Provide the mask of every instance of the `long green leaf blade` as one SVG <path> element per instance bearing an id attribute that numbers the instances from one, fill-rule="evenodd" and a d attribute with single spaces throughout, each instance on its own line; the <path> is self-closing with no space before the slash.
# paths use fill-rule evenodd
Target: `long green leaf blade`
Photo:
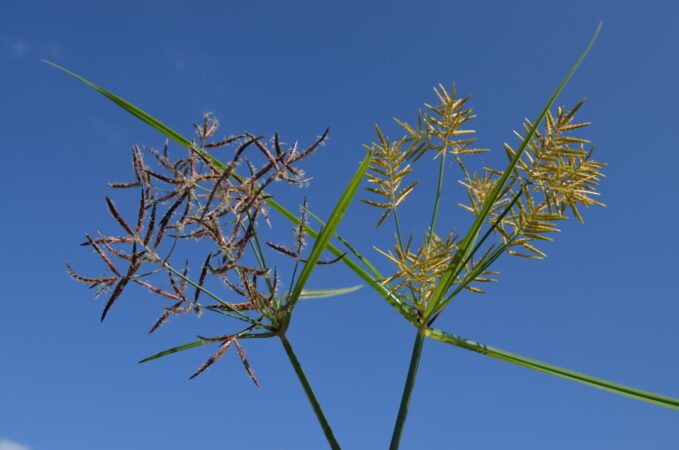
<path id="1" fill-rule="evenodd" d="M 139 361 L 138 364 L 144 363 L 150 361 L 166 356 L 182 351 L 198 347 L 216 343 L 213 341 L 203 340 L 199 340 L 189 343 L 168 349 L 150 356 Z M 269 338 L 277 335 L 273 333 L 246 333 L 238 336 L 239 339 L 256 338 Z"/>
<path id="2" fill-rule="evenodd" d="M 148 357 L 138 362 L 139 364 L 160 358 L 171 354 L 205 345 L 214 343 L 215 342 L 199 340 L 186 344 L 168 349 Z"/>
<path id="3" fill-rule="evenodd" d="M 122 108 L 183 146 L 187 148 L 191 148 L 191 142 L 180 134 L 140 109 L 118 96 L 96 85 L 74 73 L 52 62 L 43 59 L 42 61 L 68 74 L 86 84 L 97 91 Z"/>
<path id="4" fill-rule="evenodd" d="M 384 279 L 385 277 L 361 254 L 352 246 L 340 235 L 335 231 L 334 236 L 338 240 L 360 261 L 372 272 L 373 276 L 377 279 Z M 310 210 L 306 209 L 307 213 L 317 221 L 319 222 L 321 226 L 327 225 L 317 216 Z"/>
<path id="5" fill-rule="evenodd" d="M 679 399 L 653 393 L 577 372 L 503 350 L 458 336 L 436 329 L 428 329 L 426 335 L 431 338 L 488 356 L 545 373 L 587 385 L 638 400 L 672 409 L 679 410 Z"/>
<path id="6" fill-rule="evenodd" d="M 350 293 L 356 291 L 362 287 L 362 285 L 350 286 L 352 287 L 333 289 L 304 289 L 299 296 L 300 300 L 307 299 L 315 299 L 326 298 L 345 294 Z"/>
<path id="7" fill-rule="evenodd" d="M 362 285 L 356 285 L 351 287 L 334 289 L 303 289 L 299 296 L 299 300 L 305 300 L 327 298 L 331 297 L 345 294 L 350 293 L 362 288 Z M 278 299 L 285 302 L 290 298 L 290 292 L 286 290 Z"/>
<path id="8" fill-rule="evenodd" d="M 333 211 L 325 226 L 316 239 L 314 245 L 298 279 L 292 291 L 289 305 L 292 308 L 299 298 L 304 287 L 321 256 L 328 246 L 330 240 L 342 219 L 358 188 L 369 166 L 371 160 L 372 152 L 368 152 L 348 184 Z"/>
<path id="9" fill-rule="evenodd" d="M 42 61 L 64 72 L 82 82 L 98 92 L 123 109 L 166 136 L 188 149 L 192 148 L 191 141 L 176 131 L 149 114 L 122 98 L 113 93 L 70 71 L 52 62 L 43 59 Z M 207 158 L 218 168 L 222 170 L 226 169 L 225 165 L 206 151 L 199 149 L 195 149 Z M 234 173 L 231 176 L 241 182 L 243 181 L 241 177 Z"/>

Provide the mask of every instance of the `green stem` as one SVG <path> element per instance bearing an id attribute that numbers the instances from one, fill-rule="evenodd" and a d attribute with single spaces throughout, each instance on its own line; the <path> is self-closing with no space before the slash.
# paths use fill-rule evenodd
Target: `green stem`
<path id="1" fill-rule="evenodd" d="M 258 233 L 254 233 L 254 244 L 251 240 L 250 243 L 251 247 L 254 253 L 259 265 L 262 270 L 266 270 L 268 268 L 261 245 L 258 237 Z M 270 276 L 267 275 L 265 278 L 266 283 L 270 293 L 273 294 L 275 289 L 271 281 Z M 248 212 L 249 220 L 250 218 L 250 213 Z"/>
<path id="2" fill-rule="evenodd" d="M 439 207 L 442 190 L 444 173 L 445 169 L 445 164 L 447 149 L 444 150 L 441 156 L 438 178 L 436 195 L 435 200 L 427 241 L 428 245 L 431 241 L 432 235 L 433 235 L 437 218 Z"/>
<path id="3" fill-rule="evenodd" d="M 231 315 L 231 317 L 256 325 L 262 325 L 262 324 L 243 313 L 237 309 L 230 303 L 225 301 L 207 289 L 192 280 L 179 271 L 172 267 L 167 262 L 163 262 L 163 266 L 168 270 L 194 287 L 200 290 L 220 303 L 225 306 L 236 315 Z"/>
<path id="4" fill-rule="evenodd" d="M 394 220 L 395 226 L 397 234 L 398 244 L 400 251 L 404 251 L 403 242 L 401 231 L 399 218 L 396 206 L 392 209 Z M 418 297 L 415 292 L 412 286 L 408 286 L 412 296 L 412 300 L 415 304 Z"/>
<path id="5" fill-rule="evenodd" d="M 392 450 L 398 450 L 402 433 L 408 411 L 410 400 L 414 386 L 425 336 L 425 328 L 418 328 L 417 334 L 415 339 L 409 368 L 402 398 L 389 449 Z"/>
<path id="6" fill-rule="evenodd" d="M 403 250 L 403 240 L 400 225 L 399 217 L 396 208 L 393 208 L 392 211 L 394 219 L 395 227 L 397 234 L 398 244 L 401 250 Z"/>
<path id="7" fill-rule="evenodd" d="M 318 420 L 322 428 L 329 445 L 331 449 L 338 450 L 341 448 L 336 439 L 320 405 L 306 376 L 285 334 L 279 334 L 279 337 L 290 361 L 304 390 Z"/>

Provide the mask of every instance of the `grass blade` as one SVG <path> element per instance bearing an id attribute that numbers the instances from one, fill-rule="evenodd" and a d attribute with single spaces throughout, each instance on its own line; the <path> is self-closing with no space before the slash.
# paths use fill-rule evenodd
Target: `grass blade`
<path id="1" fill-rule="evenodd" d="M 168 349 L 138 361 L 138 364 L 144 363 L 150 361 L 182 351 L 202 346 L 202 345 L 215 344 L 211 341 L 198 340 L 190 343 Z M 244 333 L 246 334 L 238 335 L 238 339 L 255 338 L 269 338 L 277 335 L 273 333 Z"/>
<path id="2" fill-rule="evenodd" d="M 369 166 L 371 160 L 372 152 L 368 152 L 353 176 L 339 200 L 326 224 L 316 239 L 314 245 L 298 279 L 291 293 L 289 305 L 291 309 L 299 299 L 303 289 L 318 261 L 328 245 L 331 238 L 342 219 L 358 188 Z"/>
<path id="3" fill-rule="evenodd" d="M 580 373 L 493 347 L 436 329 L 427 329 L 426 336 L 434 339 L 488 356 L 545 373 L 580 383 L 645 402 L 676 410 L 679 410 L 679 399 L 653 393 Z"/>
<path id="4" fill-rule="evenodd" d="M 91 87 L 133 115 L 159 131 L 168 137 L 185 147 L 190 149 L 191 142 L 180 134 L 169 127 L 143 111 L 125 100 L 110 92 L 96 85 L 74 73 L 52 62 L 43 59 L 42 61 L 68 74 Z"/>
<path id="5" fill-rule="evenodd" d="M 138 362 L 138 364 L 144 363 L 153 360 L 175 353 L 208 344 L 212 344 L 214 342 L 199 340 L 186 344 L 168 349 L 148 357 Z"/>
<path id="6" fill-rule="evenodd" d="M 362 287 L 362 285 L 350 286 L 352 287 L 333 289 L 303 289 L 299 297 L 300 300 L 309 299 L 315 299 L 326 298 L 345 294 L 350 293 L 356 291 Z M 284 294 L 284 298 L 285 296 L 288 294 Z"/>
<path id="7" fill-rule="evenodd" d="M 342 243 L 347 249 L 350 252 L 370 270 L 375 278 L 380 280 L 385 278 L 369 261 L 352 246 L 340 235 L 338 233 L 334 233 L 334 237 Z M 317 216 L 311 211 L 307 209 L 307 213 L 317 221 L 319 222 L 321 226 L 327 225 Z"/>

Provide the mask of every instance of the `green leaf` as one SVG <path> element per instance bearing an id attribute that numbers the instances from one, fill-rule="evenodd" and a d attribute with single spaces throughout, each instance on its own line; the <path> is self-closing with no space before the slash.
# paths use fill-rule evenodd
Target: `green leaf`
<path id="1" fill-rule="evenodd" d="M 679 411 L 679 399 L 661 395 L 638 389 L 580 373 L 506 351 L 436 329 L 427 329 L 426 336 L 434 339 L 488 356 L 559 377 L 591 386 L 617 394 Z"/>
<path id="2" fill-rule="evenodd" d="M 215 341 L 199 340 L 189 343 L 168 349 L 148 357 L 138 362 L 138 364 L 144 363 L 150 361 L 182 351 L 198 347 L 215 343 Z M 258 338 L 269 338 L 277 335 L 273 333 L 247 333 L 236 336 L 239 338 L 237 339 Z"/>
<path id="3" fill-rule="evenodd" d="M 199 340 L 194 342 L 171 348 L 148 357 L 138 362 L 139 364 L 160 358 L 174 353 L 205 345 L 214 343 L 215 342 Z"/>
<path id="4" fill-rule="evenodd" d="M 456 279 L 472 255 L 472 250 L 490 211 L 527 146 L 533 137 L 538 127 L 557 98 L 581 64 L 589 52 L 597 38 L 603 24 L 599 23 L 595 33 L 585 49 L 571 69 L 552 94 L 545 106 L 526 135 L 522 143 L 485 202 L 482 208 L 459 247 L 454 257 L 433 294 L 425 312 L 425 316 L 428 320 L 432 315 L 446 306 L 450 299 L 444 299 L 445 294 Z"/>
<path id="5" fill-rule="evenodd" d="M 336 231 L 333 236 L 338 239 L 347 249 L 371 271 L 376 279 L 381 280 L 385 278 L 384 276 L 380 274 L 374 266 L 353 247 L 339 234 Z M 320 218 L 311 211 L 306 209 L 307 213 L 317 221 L 323 226 L 327 225 Z M 332 250 L 330 246 L 328 248 Z"/>
<path id="6" fill-rule="evenodd" d="M 52 62 L 45 60 L 41 61 L 61 70 L 91 87 L 130 113 L 143 121 L 186 148 L 191 148 L 191 142 L 180 134 L 169 127 L 130 103 L 114 94 L 96 85 L 74 73 Z"/>
<path id="7" fill-rule="evenodd" d="M 356 291 L 362 287 L 362 285 L 356 285 L 351 287 L 334 289 L 306 289 L 302 290 L 299 299 L 309 299 L 326 298 L 345 294 Z"/>
<path id="8" fill-rule="evenodd" d="M 261 332 L 259 333 L 248 333 L 242 334 L 238 336 L 238 339 L 244 339 L 255 338 L 260 339 L 265 338 L 269 338 L 277 336 L 277 334 L 272 332 Z"/>
<path id="9" fill-rule="evenodd" d="M 299 300 L 311 299 L 315 299 L 326 298 L 344 294 L 350 293 L 362 288 L 362 285 L 358 285 L 350 287 L 335 289 L 304 289 L 299 296 Z M 286 300 L 289 294 L 290 293 L 286 292 L 280 297 Z"/>
<path id="10" fill-rule="evenodd" d="M 359 186 L 369 166 L 373 152 L 368 151 L 359 167 L 356 171 L 339 200 L 326 224 L 316 239 L 307 261 L 291 293 L 289 305 L 291 309 L 299 299 L 304 287 L 317 263 L 320 259 L 336 229 L 341 221 Z"/>
<path id="11" fill-rule="evenodd" d="M 110 100 L 131 114 L 162 133 L 162 134 L 178 143 L 188 149 L 192 148 L 192 144 L 190 140 L 152 116 L 124 99 L 78 75 L 52 62 L 43 59 L 42 61 L 68 74 L 82 82 L 103 95 Z M 194 147 L 195 150 L 199 152 L 211 161 L 218 169 L 222 170 L 226 169 L 226 165 L 205 151 Z M 244 182 L 241 177 L 234 173 L 230 176 L 240 182 Z"/>
<path id="12" fill-rule="evenodd" d="M 412 323 L 416 324 L 416 317 L 400 299 L 394 295 L 391 287 L 387 284 L 383 284 L 377 281 L 385 278 L 370 262 L 345 240 L 342 236 L 335 232 L 334 236 L 360 261 L 372 272 L 372 276 L 360 267 L 351 259 L 345 257 L 341 260 L 365 281 L 405 318 Z M 329 243 L 328 248 L 334 255 L 339 257 L 342 253 L 335 247 Z M 307 208 L 309 215 L 319 222 L 323 226 L 327 225 L 322 220 Z"/>

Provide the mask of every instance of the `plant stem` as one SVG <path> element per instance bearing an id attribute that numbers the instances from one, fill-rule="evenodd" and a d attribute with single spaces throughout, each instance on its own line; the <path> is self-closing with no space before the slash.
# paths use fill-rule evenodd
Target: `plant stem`
<path id="1" fill-rule="evenodd" d="M 402 433 L 408 411 L 411 395 L 413 390 L 418 369 L 425 335 L 425 327 L 418 328 L 414 344 L 410 364 L 398 414 L 389 449 L 392 450 L 398 450 Z"/>
<path id="2" fill-rule="evenodd" d="M 213 293 L 189 278 L 166 262 L 163 262 L 163 267 L 196 288 L 200 290 L 220 303 L 228 308 L 232 312 L 237 315 L 231 315 L 229 316 L 255 325 L 262 325 L 262 324 L 236 309 L 232 304 L 225 301 Z"/>
<path id="3" fill-rule="evenodd" d="M 398 244 L 400 251 L 404 250 L 402 237 L 399 218 L 396 206 L 392 209 L 394 220 L 395 226 L 397 234 Z M 411 293 L 413 301 L 414 301 L 418 298 L 412 286 L 408 286 Z"/>
<path id="4" fill-rule="evenodd" d="M 285 334 L 279 334 L 280 340 L 304 390 L 318 420 L 322 428 L 329 445 L 331 449 L 338 450 L 341 448 L 336 439 L 320 405 L 306 376 Z"/>
<path id="5" fill-rule="evenodd" d="M 442 190 L 444 173 L 445 171 L 445 165 L 447 150 L 447 148 L 444 148 L 441 158 L 440 162 L 438 178 L 437 187 L 434 206 L 431 219 L 427 241 L 427 244 L 429 244 L 434 233 L 439 207 Z"/>
<path id="6" fill-rule="evenodd" d="M 394 207 L 392 210 L 393 214 L 395 227 L 397 234 L 398 244 L 401 250 L 403 250 L 403 240 L 400 226 L 400 222 L 397 210 L 398 209 Z"/>
<path id="7" fill-rule="evenodd" d="M 258 233 L 254 233 L 254 244 L 251 240 L 250 243 L 251 247 L 254 253 L 259 265 L 262 270 L 267 270 L 268 268 L 261 245 L 259 240 Z M 275 288 L 272 283 L 269 274 L 265 278 L 266 283 L 270 293 L 273 294 L 275 290 Z M 249 211 L 248 213 L 248 219 L 252 220 Z M 244 225 L 243 226 L 244 232 L 247 232 Z"/>

